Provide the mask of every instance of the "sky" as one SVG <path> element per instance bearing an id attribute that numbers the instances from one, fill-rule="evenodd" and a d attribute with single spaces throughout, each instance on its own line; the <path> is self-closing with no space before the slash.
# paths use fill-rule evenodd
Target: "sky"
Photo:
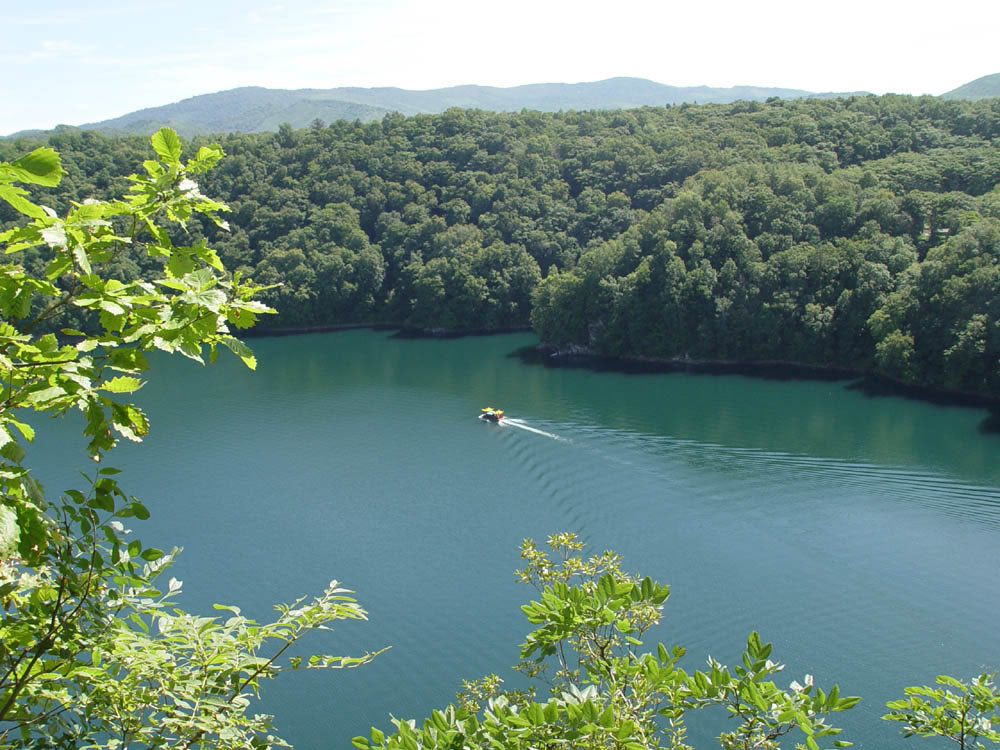
<path id="1" fill-rule="evenodd" d="M 1000 47 L 996 43 L 1000 6 L 995 0 L 908 0 L 841 0 L 821 3 L 814 0 L 611 0 L 333 0 L 174 0 L 147 4 L 128 0 L 54 0 L 41 4 L 8 0 L 0 16 L 0 136 L 25 129 L 89 123 L 202 94 L 243 86 L 314 88 L 390 86 L 422 90 L 464 84 L 510 86 L 533 83 L 595 81 L 617 76 L 635 76 L 674 86 L 768 86 L 813 91 L 868 91 L 873 93 L 940 94 L 980 77 L 1000 72 Z"/>

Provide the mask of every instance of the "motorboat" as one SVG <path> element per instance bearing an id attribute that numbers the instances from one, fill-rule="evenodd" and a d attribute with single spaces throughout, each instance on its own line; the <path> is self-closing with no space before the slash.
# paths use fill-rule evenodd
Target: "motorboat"
<path id="1" fill-rule="evenodd" d="M 479 418 L 486 421 L 494 423 L 498 423 L 503 419 L 504 415 L 503 410 L 490 407 L 484 407 L 481 411 Z"/>

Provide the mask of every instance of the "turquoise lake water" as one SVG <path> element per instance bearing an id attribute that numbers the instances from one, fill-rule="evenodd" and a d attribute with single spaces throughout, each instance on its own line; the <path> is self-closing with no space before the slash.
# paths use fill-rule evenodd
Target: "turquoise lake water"
<path id="1" fill-rule="evenodd" d="M 774 658 L 789 665 L 779 684 L 813 673 L 821 687 L 839 682 L 842 693 L 865 696 L 858 709 L 833 717 L 858 748 L 899 748 L 919 745 L 877 718 L 906 685 L 928 683 L 944 671 L 964 678 L 1000 668 L 998 573 L 1000 560 L 1000 435 L 988 411 L 868 394 L 857 380 L 804 380 L 693 373 L 641 374 L 548 365 L 517 354 L 537 343 L 529 334 L 438 340 L 396 338 L 389 332 L 363 330 L 251 341 L 261 363 L 255 374 L 228 360 L 206 368 L 181 359 L 156 358 L 151 381 L 136 398 L 151 418 L 152 433 L 142 446 L 122 445 L 107 461 L 125 470 L 121 484 L 147 504 L 154 518 L 134 528 L 145 543 L 186 548 L 172 573 L 184 581 L 184 605 L 207 612 L 214 601 L 240 605 L 250 616 L 267 616 L 269 604 L 320 590 L 333 577 L 355 591 L 370 617 L 315 638 L 315 649 L 349 654 L 393 646 L 372 664 L 349 672 L 293 674 L 264 687 L 264 709 L 276 714 L 279 733 L 300 748 L 346 747 L 372 724 L 388 730 L 390 716 L 419 719 L 452 699 L 462 681 L 494 672 L 518 685 L 511 669 L 528 625 L 519 608 L 535 591 L 513 581 L 520 541 L 566 530 L 578 532 L 594 553 L 612 547 L 625 557 L 625 567 L 672 585 L 664 622 L 648 639 L 687 647 L 686 668 L 700 668 L 709 654 L 731 665 L 752 629 L 775 644 Z M 73 486 L 88 463 L 71 419 L 69 425 L 45 425 L 29 458 L 50 491 Z M 706 716 L 692 723 L 692 740 L 701 749 L 725 726 Z M 504 408 L 513 422 L 497 428 L 474 418 L 488 404 Z"/>

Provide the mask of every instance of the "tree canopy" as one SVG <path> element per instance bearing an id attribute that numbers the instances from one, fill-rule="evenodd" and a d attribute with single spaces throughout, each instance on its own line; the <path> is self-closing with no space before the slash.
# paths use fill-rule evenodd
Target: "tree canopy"
<path id="1" fill-rule="evenodd" d="M 843 367 L 880 373 L 906 382 L 986 394 L 998 393 L 998 232 L 1000 228 L 1000 100 L 964 101 L 891 95 L 566 113 L 499 113 L 452 109 L 438 115 L 388 115 L 379 122 L 339 121 L 269 134 L 229 134 L 220 139 L 230 158 L 204 177 L 204 187 L 233 207 L 228 234 L 204 217 L 191 220 L 192 235 L 210 242 L 226 265 L 270 287 L 261 298 L 281 313 L 262 326 L 288 328 L 382 322 L 426 328 L 494 329 L 533 325 L 544 341 L 606 355 L 727 360 L 776 360 Z M 73 200 L 122 189 L 129 165 L 142 158 L 139 138 L 110 139 L 92 133 L 64 132 L 48 138 L 63 153 L 67 176 L 58 187 L 38 190 L 60 212 Z M 140 279 L 152 271 L 151 259 L 126 253 L 115 260 L 121 276 Z M 28 141 L 0 141 L 0 156 L 27 150 Z"/>

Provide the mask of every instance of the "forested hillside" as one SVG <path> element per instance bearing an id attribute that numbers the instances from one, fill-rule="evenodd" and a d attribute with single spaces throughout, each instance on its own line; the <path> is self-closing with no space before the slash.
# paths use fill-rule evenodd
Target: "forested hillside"
<path id="1" fill-rule="evenodd" d="M 943 94 L 942 98 L 965 99 L 976 100 L 980 99 L 1000 96 L 1000 73 L 984 76 L 974 80 Z"/>
<path id="2" fill-rule="evenodd" d="M 200 188 L 231 206 L 229 234 L 208 223 L 193 228 L 218 248 L 226 266 L 277 287 L 267 294 L 281 315 L 263 323 L 286 328 L 357 322 L 390 322 L 422 327 L 499 328 L 531 324 L 547 343 L 618 356 L 742 360 L 783 360 L 875 371 L 908 382 L 996 396 L 1000 386 L 1000 100 L 962 101 L 892 95 L 549 114 L 529 111 L 513 114 L 453 109 L 439 115 L 388 116 L 380 122 L 338 122 L 297 131 L 285 125 L 275 134 L 235 134 L 217 139 L 228 155 Z M 144 157 L 143 139 L 112 140 L 92 133 L 67 132 L 50 136 L 69 173 L 58 193 L 39 198 L 63 213 L 69 200 L 126 186 L 123 175 Z M 29 142 L 0 141 L 0 160 L 26 152 Z M 138 276 L 149 259 L 118 258 L 122 274 Z"/>

